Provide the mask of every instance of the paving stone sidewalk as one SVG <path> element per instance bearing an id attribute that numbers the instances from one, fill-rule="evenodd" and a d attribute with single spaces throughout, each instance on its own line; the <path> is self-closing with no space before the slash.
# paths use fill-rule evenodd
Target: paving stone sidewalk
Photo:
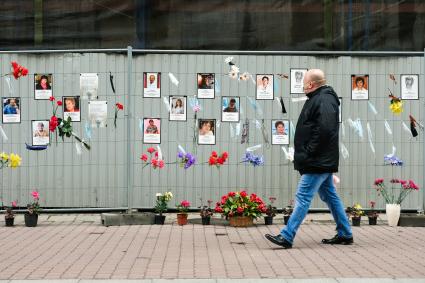
<path id="1" fill-rule="evenodd" d="M 353 227 L 355 244 L 350 246 L 329 246 L 320 244 L 321 239 L 335 235 L 335 227 L 327 221 L 309 221 L 317 216 L 308 215 L 310 220 L 301 226 L 292 250 L 283 250 L 264 239 L 264 233 L 278 233 L 282 225 L 259 225 L 248 228 L 234 228 L 226 226 L 205 226 L 193 224 L 179 226 L 175 224 L 159 225 L 107 227 L 100 226 L 100 215 L 41 215 L 39 226 L 34 228 L 23 227 L 23 215 L 17 215 L 15 227 L 0 227 L 0 280 L 35 279 L 49 280 L 60 279 L 214 279 L 206 282 L 218 282 L 222 279 L 263 279 L 255 282 L 268 282 L 264 279 L 285 279 L 323 278 L 324 282 L 350 282 L 348 278 L 413 278 L 425 278 L 425 228 L 390 227 L 386 225 Z M 155 280 L 148 280 L 145 282 L 158 282 Z M 169 216 L 169 221 L 174 222 L 173 218 Z"/>

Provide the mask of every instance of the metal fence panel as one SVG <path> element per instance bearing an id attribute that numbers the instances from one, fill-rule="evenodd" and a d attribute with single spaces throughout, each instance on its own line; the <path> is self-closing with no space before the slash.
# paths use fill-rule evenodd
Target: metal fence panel
<path id="1" fill-rule="evenodd" d="M 17 170 L 5 169 L 1 171 L 1 198 L 6 202 L 17 199 L 23 204 L 28 201 L 30 190 L 39 189 L 44 207 L 122 207 L 127 205 L 127 119 L 131 119 L 130 137 L 131 151 L 130 161 L 134 186 L 130 201 L 133 207 L 153 207 L 156 192 L 172 191 L 175 197 L 171 205 L 186 198 L 195 206 L 201 205 L 199 198 L 217 200 L 230 190 L 246 189 L 265 198 L 275 195 L 279 207 L 286 206 L 294 196 L 299 176 L 278 145 L 266 145 L 260 130 L 256 128 L 255 121 L 264 119 L 269 139 L 271 135 L 271 119 L 288 119 L 295 125 L 303 103 L 291 102 L 290 80 L 278 78 L 277 73 L 289 74 L 291 68 L 321 68 L 326 72 L 328 82 L 343 99 L 342 113 L 345 135 L 340 137 L 350 153 L 348 160 L 341 157 L 339 175 L 341 179 L 339 191 L 346 206 L 357 202 L 366 207 L 370 200 L 377 201 L 379 207 L 384 208 L 382 198 L 373 190 L 372 183 L 376 177 L 390 178 L 394 177 L 411 178 L 423 186 L 423 131 L 414 139 L 403 129 L 401 120 L 408 124 L 408 113 L 423 121 L 423 88 L 420 84 L 420 101 L 404 101 L 404 113 L 399 117 L 392 114 L 389 109 L 388 88 L 399 96 L 399 83 L 394 87 L 387 75 L 394 74 L 397 79 L 402 74 L 420 74 L 420 83 L 424 80 L 424 65 L 422 56 L 378 57 L 267 55 L 235 55 L 234 60 L 241 70 L 256 74 L 275 74 L 275 96 L 283 97 L 288 114 L 283 115 L 277 101 L 255 101 L 264 113 L 261 117 L 253 108 L 247 97 L 255 98 L 256 86 L 250 81 L 239 81 L 228 78 L 228 67 L 224 62 L 225 54 L 153 54 L 133 53 L 131 78 L 132 84 L 132 104 L 128 106 L 127 58 L 124 54 L 110 53 L 43 53 L 39 54 L 9 53 L 0 54 L 0 67 L 2 75 L 9 72 L 9 61 L 16 60 L 31 71 L 29 77 L 12 82 L 17 96 L 22 98 L 22 123 L 2 125 L 9 137 L 8 141 L 0 140 L 2 151 L 19 153 L 23 159 L 23 166 Z M 90 152 L 83 149 L 83 156 L 76 155 L 75 145 L 72 140 L 59 141 L 57 145 L 51 136 L 52 144 L 45 152 L 25 151 L 25 142 L 31 143 L 31 119 L 49 119 L 51 115 L 50 101 L 34 100 L 33 74 L 44 72 L 54 74 L 54 96 L 79 95 L 79 73 L 92 72 L 99 74 L 99 100 L 108 100 L 108 128 L 93 129 Z M 213 118 L 220 122 L 216 137 L 216 145 L 194 145 L 192 141 L 194 120 L 193 111 L 188 107 L 186 122 L 169 121 L 168 110 L 163 100 L 171 95 L 185 95 L 192 98 L 196 93 L 196 73 L 216 73 L 217 87 L 215 100 L 201 100 L 202 109 L 197 118 Z M 175 163 L 179 144 L 191 153 L 195 151 L 199 163 L 186 171 L 177 164 L 168 164 L 161 170 L 144 167 L 139 157 L 150 146 L 142 144 L 143 135 L 138 123 L 145 117 L 161 118 L 161 148 L 167 163 Z M 247 117 L 250 121 L 250 145 L 240 144 L 240 135 L 235 135 L 236 123 L 222 122 L 220 108 L 222 96 L 241 96 L 241 125 Z M 378 116 L 371 112 L 366 101 L 351 101 L 350 74 L 370 74 L 369 101 L 377 108 Z M 143 98 L 143 72 L 162 72 L 161 99 Z M 264 154 L 266 165 L 256 168 L 240 163 L 247 146 L 263 144 L 259 153 Z M 229 152 L 228 164 L 219 169 L 208 166 L 206 162 L 212 150 Z M 397 154 L 406 164 L 402 167 L 383 166 L 383 157 L 392 151 L 392 144 L 397 148 Z M 403 204 L 403 208 L 423 208 L 423 190 L 409 196 Z M 85 136 L 84 126 L 87 120 L 87 101 L 82 100 L 81 111 L 82 123 L 72 123 L 78 135 Z M 346 122 L 348 118 L 361 120 L 364 132 L 363 140 L 356 135 Z M 125 109 L 118 117 L 117 128 L 113 126 L 115 102 L 123 102 Z M 370 149 L 366 127 L 368 121 L 372 130 L 375 155 Z M 2 80 L 0 84 L 2 96 L 10 96 L 7 84 Z M 109 71 L 114 75 L 116 94 L 112 92 L 109 82 Z M 173 73 L 180 82 L 178 87 L 169 81 L 168 72 Z M 325 208 L 324 204 L 316 197 L 311 208 Z M 390 125 L 394 134 L 389 135 L 384 127 L 385 119 Z"/>

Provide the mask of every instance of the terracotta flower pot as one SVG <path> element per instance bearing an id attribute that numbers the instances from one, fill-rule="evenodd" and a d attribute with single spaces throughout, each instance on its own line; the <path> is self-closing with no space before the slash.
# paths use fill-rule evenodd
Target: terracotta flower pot
<path id="1" fill-rule="evenodd" d="M 229 222 L 230 226 L 235 227 L 248 227 L 253 225 L 253 219 L 252 217 L 242 216 L 234 216 L 229 218 Z"/>
<path id="2" fill-rule="evenodd" d="M 178 225 L 186 225 L 188 221 L 187 222 L 188 214 L 186 213 L 178 213 L 177 216 L 177 221 Z"/>

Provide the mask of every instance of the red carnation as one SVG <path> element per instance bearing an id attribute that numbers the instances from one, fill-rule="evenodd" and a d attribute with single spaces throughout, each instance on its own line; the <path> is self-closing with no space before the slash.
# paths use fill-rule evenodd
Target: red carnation
<path id="1" fill-rule="evenodd" d="M 247 192 L 245 191 L 241 191 L 240 194 L 240 196 L 244 198 L 247 197 Z"/>
<path id="2" fill-rule="evenodd" d="M 165 164 L 163 160 L 160 160 L 158 165 L 161 170 L 163 168 Z"/>
<path id="3" fill-rule="evenodd" d="M 146 154 L 142 154 L 140 159 L 144 161 L 145 163 L 148 159 L 148 156 Z"/>
<path id="4" fill-rule="evenodd" d="M 153 167 L 157 167 L 158 165 L 158 160 L 156 159 L 152 159 L 151 162 Z"/>
<path id="5" fill-rule="evenodd" d="M 220 156 L 217 160 L 217 163 L 221 165 L 224 164 L 225 160 L 221 157 Z"/>
<path id="6" fill-rule="evenodd" d="M 58 106 L 62 106 L 63 102 L 62 104 L 62 101 L 58 100 L 57 103 Z"/>
<path id="7" fill-rule="evenodd" d="M 222 157 L 225 161 L 228 157 L 228 153 L 227 152 L 223 152 Z"/>
<path id="8" fill-rule="evenodd" d="M 218 213 L 222 213 L 223 211 L 221 207 L 220 206 L 216 206 L 215 209 L 216 212 Z"/>
<path id="9" fill-rule="evenodd" d="M 54 132 L 56 128 L 58 125 L 58 118 L 56 116 L 52 116 L 50 119 L 49 124 L 49 128 L 51 132 Z"/>
<path id="10" fill-rule="evenodd" d="M 237 194 L 234 192 L 229 192 L 228 195 L 229 197 L 233 197 Z"/>
<path id="11" fill-rule="evenodd" d="M 243 213 L 244 209 L 241 207 L 237 207 L 237 212 L 239 213 Z"/>
<path id="12" fill-rule="evenodd" d="M 216 157 L 217 159 L 218 156 L 216 151 L 212 151 L 211 156 Z"/>
<path id="13" fill-rule="evenodd" d="M 120 103 L 116 103 L 116 105 L 117 109 L 122 110 L 123 110 L 123 105 Z"/>
<path id="14" fill-rule="evenodd" d="M 384 181 L 384 179 L 380 178 L 382 179 L 376 179 L 374 183 L 376 185 L 381 185 Z"/>
<path id="15" fill-rule="evenodd" d="M 208 163 L 209 161 L 209 165 L 215 165 L 217 161 L 216 158 L 215 158 L 212 156 L 210 157 Z"/>
<path id="16" fill-rule="evenodd" d="M 147 149 L 147 153 L 148 152 L 151 154 L 156 151 L 153 147 L 151 147 Z"/>
<path id="17" fill-rule="evenodd" d="M 55 99 L 55 97 L 54 96 L 50 96 L 49 99 L 50 101 L 54 101 Z"/>

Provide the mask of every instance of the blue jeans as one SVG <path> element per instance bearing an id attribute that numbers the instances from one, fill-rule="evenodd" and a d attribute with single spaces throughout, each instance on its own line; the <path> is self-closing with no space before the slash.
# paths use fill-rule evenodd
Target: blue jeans
<path id="1" fill-rule="evenodd" d="M 326 203 L 336 223 L 338 235 L 342 237 L 350 238 L 352 235 L 351 227 L 342 202 L 337 194 L 336 189 L 333 183 L 333 177 L 331 173 L 325 173 L 323 174 L 303 174 L 300 179 L 295 198 L 295 205 L 294 210 L 286 226 L 281 230 L 281 234 L 288 242 L 293 243 L 296 232 L 307 214 L 312 200 L 317 191 L 322 201 Z"/>

